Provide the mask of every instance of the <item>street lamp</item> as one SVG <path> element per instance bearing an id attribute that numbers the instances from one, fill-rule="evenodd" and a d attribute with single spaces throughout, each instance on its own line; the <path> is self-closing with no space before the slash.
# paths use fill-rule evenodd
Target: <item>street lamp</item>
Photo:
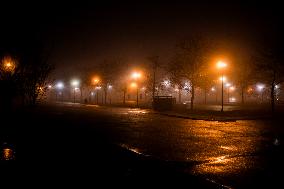
<path id="1" fill-rule="evenodd" d="M 143 75 L 139 72 L 134 72 L 131 74 L 131 78 L 136 82 L 132 82 L 130 86 L 134 88 L 136 87 L 136 106 L 138 107 L 139 92 L 138 79 L 140 79 L 142 76 Z"/>
<path id="2" fill-rule="evenodd" d="M 15 70 L 15 61 L 9 56 L 5 57 L 4 57 L 2 61 L 2 64 L 4 71 L 8 72 L 12 72 L 11 73 Z"/>
<path id="3" fill-rule="evenodd" d="M 227 101 L 229 104 L 229 94 L 230 90 L 229 92 L 231 85 L 230 83 L 226 83 L 225 86 L 227 89 L 227 94 L 228 96 Z"/>
<path id="4" fill-rule="evenodd" d="M 133 72 L 131 76 L 133 80 L 134 79 L 138 79 L 141 78 L 141 73 L 137 72 Z"/>
<path id="5" fill-rule="evenodd" d="M 12 57 L 8 56 L 7 56 L 2 59 L 0 59 L 0 79 L 5 78 L 7 79 L 13 75 L 15 71 L 16 66 L 16 62 L 15 61 Z"/>
<path id="6" fill-rule="evenodd" d="M 64 86 L 63 82 L 59 82 L 56 84 L 56 88 L 60 90 L 64 88 Z"/>
<path id="7" fill-rule="evenodd" d="M 59 82 L 55 85 L 56 89 L 58 89 L 60 92 L 64 87 L 64 83 L 63 82 Z M 56 102 L 57 100 L 57 90 L 56 92 Z M 61 94 L 62 94 L 62 93 L 61 92 Z M 63 97 L 62 98 L 63 100 Z"/>
<path id="8" fill-rule="evenodd" d="M 131 88 L 136 88 L 136 105 L 138 108 L 138 99 L 139 91 L 138 84 L 136 82 L 132 82 L 130 85 Z"/>
<path id="9" fill-rule="evenodd" d="M 74 93 L 73 99 L 74 97 L 73 101 L 74 100 L 73 102 L 75 103 L 75 93 L 76 89 L 80 89 L 78 87 L 80 82 L 78 81 L 80 80 L 75 79 L 71 81 L 71 86 L 72 84 L 74 91 L 73 89 Z"/>
<path id="10" fill-rule="evenodd" d="M 232 86 L 229 88 L 229 92 L 231 91 L 234 91 L 235 90 L 235 87 L 234 86 Z M 228 93 L 228 98 L 230 103 L 230 97 L 229 97 L 229 93 Z M 232 102 L 235 100 L 232 100 Z M 233 98 L 232 98 L 233 99 Z"/>
<path id="11" fill-rule="evenodd" d="M 111 101 L 112 99 L 111 100 L 112 94 L 111 92 L 113 87 L 112 85 L 108 85 L 109 95 L 109 102 L 111 105 Z"/>
<path id="12" fill-rule="evenodd" d="M 143 88 L 141 88 L 143 92 L 144 90 L 144 100 L 146 103 L 146 87 L 142 87 Z"/>
<path id="13" fill-rule="evenodd" d="M 94 77 L 92 80 L 92 84 L 95 85 L 97 85 L 100 81 L 101 80 L 97 77 Z"/>
<path id="14" fill-rule="evenodd" d="M 98 94 L 99 96 L 99 91 L 101 88 L 101 86 L 97 86 L 96 88 L 95 86 L 96 92 L 96 104 L 99 104 L 99 97 Z"/>
<path id="15" fill-rule="evenodd" d="M 217 105 L 217 92 L 215 87 L 212 87 L 211 90 L 213 92 L 215 92 L 215 102 Z"/>
<path id="16" fill-rule="evenodd" d="M 260 93 L 261 91 L 261 102 L 263 102 L 263 94 L 265 93 L 263 93 L 265 86 L 264 84 L 259 84 L 257 85 L 257 89 Z"/>
<path id="17" fill-rule="evenodd" d="M 98 101 L 99 89 L 102 87 L 99 86 L 100 80 L 101 79 L 97 76 L 96 76 L 92 78 L 92 82 L 91 80 L 93 86 L 95 86 L 96 95 L 95 93 L 96 97 L 96 104 L 98 104 L 99 99 Z"/>
<path id="18" fill-rule="evenodd" d="M 222 61 L 218 61 L 217 64 L 217 68 L 221 70 L 221 76 L 222 74 L 221 78 L 222 84 L 222 90 L 221 88 L 222 92 L 221 90 L 222 96 L 221 94 L 222 98 L 222 101 L 221 99 L 222 102 L 221 101 L 222 104 L 221 112 L 223 112 L 223 100 L 224 96 L 223 92 L 224 84 L 224 80 L 225 80 L 223 71 L 225 67 L 226 69 L 227 65 L 226 63 Z"/>

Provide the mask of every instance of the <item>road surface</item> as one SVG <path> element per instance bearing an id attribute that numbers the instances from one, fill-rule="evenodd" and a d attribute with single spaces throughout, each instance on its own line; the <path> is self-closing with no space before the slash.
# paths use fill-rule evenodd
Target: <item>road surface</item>
<path id="1" fill-rule="evenodd" d="M 139 156 L 148 157 L 166 162 L 180 172 L 195 176 L 227 188 L 271 187 L 280 185 L 284 186 L 281 181 L 284 177 L 281 173 L 283 169 L 283 129 L 280 121 L 260 120 L 245 120 L 233 122 L 225 122 L 194 120 L 170 117 L 149 110 L 130 108 L 116 108 L 66 103 L 68 104 L 60 104 L 54 107 L 41 108 L 34 116 L 38 117 L 34 121 L 38 128 L 32 127 L 32 132 L 36 132 L 35 136 L 28 135 L 31 139 L 23 142 L 18 135 L 9 141 L 16 141 L 17 159 L 24 159 L 30 153 L 30 158 L 38 159 L 42 156 L 46 156 L 64 161 L 64 158 L 71 156 L 80 158 L 86 156 L 86 160 L 92 157 L 89 153 L 101 147 L 91 145 L 92 135 L 97 140 L 102 137 L 111 143 L 135 153 Z M 42 146 L 43 150 L 37 150 L 38 146 L 33 143 L 43 140 L 42 137 L 46 140 Z M 77 145 L 87 145 L 88 149 L 79 146 Z M 27 133 L 26 129 L 22 128 L 23 133 Z M 28 144 L 31 147 L 26 153 Z M 66 150 L 72 148 L 72 153 Z"/>

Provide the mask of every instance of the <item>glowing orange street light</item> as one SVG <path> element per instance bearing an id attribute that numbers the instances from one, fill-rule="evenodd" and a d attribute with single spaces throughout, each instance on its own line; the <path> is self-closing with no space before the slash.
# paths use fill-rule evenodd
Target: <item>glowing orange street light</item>
<path id="1" fill-rule="evenodd" d="M 13 72 L 15 68 L 15 64 L 14 60 L 10 57 L 4 57 L 4 59 L 2 61 L 3 70 L 7 72 Z"/>
<path id="2" fill-rule="evenodd" d="M 217 64 L 217 68 L 221 70 L 221 74 L 222 74 L 221 78 L 222 84 L 222 98 L 221 102 L 222 100 L 222 105 L 221 112 L 223 112 L 223 102 L 224 94 L 223 96 L 224 81 L 225 78 L 224 77 L 223 71 L 225 67 L 226 69 L 227 65 L 226 63 L 222 61 L 218 61 Z"/>
<path id="3" fill-rule="evenodd" d="M 137 79 L 141 78 L 142 74 L 141 76 L 141 73 L 137 72 L 133 72 L 131 75 L 131 78 L 136 80 Z"/>
<path id="4" fill-rule="evenodd" d="M 253 91 L 253 90 L 250 86 L 247 91 L 248 93 L 252 93 Z"/>
<path id="5" fill-rule="evenodd" d="M 131 78 L 136 81 L 142 77 L 142 74 L 139 72 L 134 72 L 131 74 Z M 139 91 L 139 87 L 137 81 L 135 84 L 134 82 L 129 85 L 134 88 L 136 87 L 137 89 L 137 95 L 136 104 L 138 108 L 138 99 Z"/>
<path id="6" fill-rule="evenodd" d="M 218 69 L 227 67 L 227 64 L 226 63 L 222 61 L 218 61 L 217 63 L 217 67 Z"/>
<path id="7" fill-rule="evenodd" d="M 92 80 L 92 84 L 95 85 L 97 85 L 100 81 L 101 80 L 97 77 L 94 77 Z"/>
<path id="8" fill-rule="evenodd" d="M 136 82 L 132 82 L 130 85 L 131 88 L 136 88 L 136 98 L 137 96 L 136 102 L 137 108 L 138 106 L 138 99 L 139 91 L 138 84 Z"/>
<path id="9" fill-rule="evenodd" d="M 130 84 L 130 87 L 135 88 L 137 88 L 137 83 L 133 82 Z"/>
<path id="10" fill-rule="evenodd" d="M 13 65 L 9 62 L 8 62 L 4 65 L 8 68 L 9 68 Z"/>
<path id="11" fill-rule="evenodd" d="M 96 99 L 97 103 L 96 101 L 97 105 L 99 100 L 98 99 L 99 91 L 101 88 L 101 86 L 99 86 L 100 80 L 101 79 L 97 76 L 93 77 L 91 81 L 93 83 L 91 84 L 95 86 L 96 95 Z"/>
<path id="12" fill-rule="evenodd" d="M 219 80 L 224 82 L 228 79 L 224 76 L 222 76 L 219 78 Z"/>

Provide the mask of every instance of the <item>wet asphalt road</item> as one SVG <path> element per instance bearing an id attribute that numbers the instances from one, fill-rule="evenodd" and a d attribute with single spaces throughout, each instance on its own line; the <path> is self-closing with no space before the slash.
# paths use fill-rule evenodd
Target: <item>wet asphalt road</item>
<path id="1" fill-rule="evenodd" d="M 47 130 L 38 129 L 39 134 L 24 144 L 20 140 L 16 139 L 19 159 L 21 158 L 22 150 L 21 146 L 31 145 L 30 154 L 33 153 L 33 144 L 36 140 L 40 141 L 42 137 L 47 138 L 51 142 L 45 144 L 50 157 L 55 157 L 62 161 L 60 156 L 61 152 L 69 148 L 71 139 L 74 143 L 72 156 L 78 156 L 78 157 L 90 155 L 83 147 L 81 152 L 77 144 L 82 145 L 84 142 L 89 143 L 88 137 L 92 138 L 93 132 L 97 139 L 98 134 L 109 142 L 125 149 L 131 151 L 140 156 L 161 160 L 174 167 L 181 172 L 191 175 L 197 175 L 198 177 L 228 188 L 247 188 L 284 186 L 282 182 L 284 176 L 281 172 L 284 167 L 282 162 L 284 157 L 283 152 L 284 135 L 284 130 L 281 126 L 281 121 L 259 120 L 245 120 L 233 122 L 225 122 L 207 121 L 184 119 L 164 116 L 149 110 L 125 108 L 119 108 L 101 107 L 93 105 L 82 105 L 69 103 L 50 108 L 45 108 L 38 111 L 36 117 L 41 119 L 35 119 L 38 125 L 45 124 L 53 128 L 52 131 Z M 71 128 L 75 131 L 71 133 L 68 130 L 57 129 L 60 125 L 65 128 Z M 37 152 L 37 156 L 46 156 L 45 152 Z M 95 151 L 98 146 L 91 146 L 88 150 Z M 58 130 L 58 134 L 53 134 L 56 129 Z M 31 154 L 30 158 L 37 158 Z M 49 120 L 44 120 L 46 116 Z M 84 128 L 84 132 L 79 131 Z M 106 146 L 102 143 L 100 146 Z M 54 154 L 50 153 L 54 150 Z"/>

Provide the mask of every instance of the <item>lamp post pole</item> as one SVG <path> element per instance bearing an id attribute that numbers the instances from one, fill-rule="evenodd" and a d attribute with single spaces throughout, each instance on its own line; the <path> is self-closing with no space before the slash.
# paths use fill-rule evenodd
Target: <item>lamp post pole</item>
<path id="1" fill-rule="evenodd" d="M 75 103 L 75 89 L 74 87 L 73 98 L 73 103 Z"/>
<path id="2" fill-rule="evenodd" d="M 221 89 L 221 106 L 222 104 L 221 112 L 223 112 L 224 100 L 224 73 L 223 69 L 228 65 L 224 62 L 222 61 L 219 61 L 217 64 L 217 68 L 221 69 L 221 80 L 222 84 Z"/>
<path id="3" fill-rule="evenodd" d="M 137 96 L 136 103 L 137 108 L 138 106 L 138 101 L 139 91 L 139 87 L 137 85 L 137 89 L 136 93 L 137 91 L 136 98 Z"/>
<path id="4" fill-rule="evenodd" d="M 216 105 L 218 100 L 217 95 L 218 94 L 217 91 L 216 89 L 216 93 L 215 96 L 216 94 L 215 99 L 215 100 Z"/>
<path id="5" fill-rule="evenodd" d="M 97 103 L 95 104 L 98 104 L 99 98 L 98 96 L 99 94 L 98 88 L 96 94 L 96 99 Z"/>
<path id="6" fill-rule="evenodd" d="M 230 103 L 230 88 L 228 87 L 227 91 L 228 89 L 228 103 Z"/>
<path id="7" fill-rule="evenodd" d="M 224 80 L 223 82 L 224 78 L 223 73 L 222 74 L 222 105 L 221 112 L 223 112 L 223 96 L 224 98 L 223 92 L 224 84 Z"/>

